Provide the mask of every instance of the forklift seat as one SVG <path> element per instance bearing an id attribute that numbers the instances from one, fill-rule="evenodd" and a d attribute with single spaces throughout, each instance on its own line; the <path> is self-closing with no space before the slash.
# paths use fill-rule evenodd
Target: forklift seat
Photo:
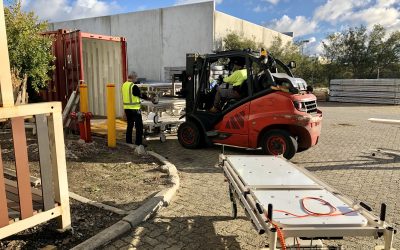
<path id="1" fill-rule="evenodd" d="M 231 98 L 227 99 L 224 105 L 223 106 L 222 110 L 224 110 L 232 106 L 236 103 L 245 98 L 248 96 L 248 85 L 249 79 L 248 79 L 242 83 L 240 87 L 240 90 L 238 91 L 240 96 L 237 98 Z"/>

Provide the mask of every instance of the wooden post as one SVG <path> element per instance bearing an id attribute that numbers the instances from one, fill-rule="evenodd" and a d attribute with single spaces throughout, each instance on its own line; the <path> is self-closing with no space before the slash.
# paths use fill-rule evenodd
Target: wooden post
<path id="1" fill-rule="evenodd" d="M 48 119 L 49 136 L 50 142 L 51 160 L 53 168 L 53 181 L 54 185 L 55 199 L 61 206 L 63 212 L 60 220 L 59 221 L 59 225 L 61 229 L 68 229 L 71 224 L 71 219 L 69 201 L 68 185 L 67 176 L 65 153 L 65 148 L 63 130 L 62 120 L 62 116 L 61 112 L 56 112 L 49 116 Z M 61 110 L 61 103 L 57 103 L 55 109 Z"/>
<path id="2" fill-rule="evenodd" d="M 17 117 L 11 118 L 13 139 L 14 144 L 15 158 L 16 171 L 17 175 L 18 191 L 20 204 L 21 215 L 21 219 L 24 219 L 33 216 L 33 209 L 32 196 L 30 184 L 30 174 L 28 162 L 28 156 L 26 139 L 24 121 L 24 117 Z"/>
<path id="3" fill-rule="evenodd" d="M 4 10 L 3 5 L 3 1 L 0 1 L 0 94 L 1 92 L 0 99 L 0 103 L 3 107 L 7 107 L 14 106 L 14 101 L 12 84 L 11 79 L 10 66 L 8 50 L 7 43 L 7 39 L 5 25 Z"/>
<path id="4" fill-rule="evenodd" d="M 106 85 L 107 89 L 107 123 L 108 147 L 112 148 L 116 147 L 116 124 L 115 103 L 115 84 L 111 83 L 110 83 Z"/>
<path id="5" fill-rule="evenodd" d="M 37 131 L 37 135 L 39 151 L 40 163 L 41 181 L 44 211 L 54 208 L 54 204 L 53 177 L 52 172 L 50 147 L 49 144 L 49 138 L 47 121 L 47 117 L 45 114 L 41 114 L 35 116 Z"/>
<path id="6" fill-rule="evenodd" d="M 3 172 L 3 168 L 1 152 L 1 146 L 0 149 L 0 228 L 8 225 L 9 223 L 8 210 L 7 205 L 7 201 L 6 194 L 4 177 Z"/>

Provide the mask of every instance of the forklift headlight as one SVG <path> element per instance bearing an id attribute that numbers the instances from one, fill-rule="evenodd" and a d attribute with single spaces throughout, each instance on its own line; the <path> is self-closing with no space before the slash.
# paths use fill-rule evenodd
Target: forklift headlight
<path id="1" fill-rule="evenodd" d="M 296 109 L 300 111 L 305 112 L 307 111 L 305 107 L 304 108 L 304 103 L 297 101 L 293 101 L 293 104 Z"/>

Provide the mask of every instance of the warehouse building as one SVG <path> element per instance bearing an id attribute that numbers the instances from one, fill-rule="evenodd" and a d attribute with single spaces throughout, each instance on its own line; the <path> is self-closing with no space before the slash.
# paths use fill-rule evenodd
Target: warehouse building
<path id="1" fill-rule="evenodd" d="M 156 81 L 167 81 L 171 69 L 185 66 L 185 53 L 209 53 L 221 46 L 222 39 L 230 32 L 236 32 L 263 44 L 268 47 L 276 36 L 280 36 L 283 42 L 292 41 L 292 37 L 281 33 L 226 14 L 215 10 L 215 5 L 214 1 L 200 3 L 122 14 L 51 23 L 48 27 L 52 30 L 63 29 L 79 30 L 86 32 L 112 36 L 121 36 L 126 38 L 128 46 L 127 52 L 128 58 L 128 70 L 135 70 L 140 77 Z"/>

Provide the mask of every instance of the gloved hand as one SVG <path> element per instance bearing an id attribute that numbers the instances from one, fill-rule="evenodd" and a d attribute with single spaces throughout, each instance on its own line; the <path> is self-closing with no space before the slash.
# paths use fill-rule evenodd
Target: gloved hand
<path id="1" fill-rule="evenodd" d="M 219 75 L 218 80 L 218 85 L 221 85 L 223 82 L 223 78 L 225 78 L 221 75 Z"/>

